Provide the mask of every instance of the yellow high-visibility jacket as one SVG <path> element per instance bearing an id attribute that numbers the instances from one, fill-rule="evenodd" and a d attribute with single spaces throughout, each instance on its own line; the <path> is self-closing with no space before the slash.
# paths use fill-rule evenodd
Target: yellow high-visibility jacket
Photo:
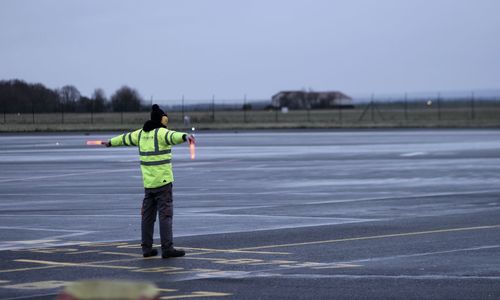
<path id="1" fill-rule="evenodd" d="M 137 146 L 139 150 L 141 169 L 143 180 L 144 188 L 157 188 L 174 181 L 171 161 L 172 157 L 171 150 L 171 146 L 179 144 L 186 141 L 187 134 L 182 132 L 178 132 L 161 127 L 148 131 L 141 129 L 119 135 L 110 140 L 112 146 Z"/>

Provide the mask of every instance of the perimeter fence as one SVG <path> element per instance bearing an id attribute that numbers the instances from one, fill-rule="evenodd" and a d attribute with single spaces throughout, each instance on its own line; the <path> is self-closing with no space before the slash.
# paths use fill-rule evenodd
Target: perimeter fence
<path id="1" fill-rule="evenodd" d="M 246 100 L 239 101 L 193 100 L 156 100 L 169 115 L 170 125 L 175 128 L 183 128 L 193 126 L 211 128 L 221 128 L 304 127 L 448 127 L 493 127 L 500 126 L 500 99 L 438 99 L 423 98 L 408 100 L 372 100 L 361 102 L 353 102 L 354 107 L 336 107 L 324 109 L 299 109 L 271 108 L 270 101 Z M 109 124 L 117 127 L 138 126 L 149 118 L 149 112 L 136 112 L 70 113 L 63 110 L 57 113 L 42 113 L 35 110 L 15 113 L 9 112 L 4 107 L 3 114 L 0 109 L 0 129 L 13 128 L 17 125 L 54 125 L 47 127 L 62 128 L 67 125 L 87 125 L 91 128 L 107 128 Z"/>

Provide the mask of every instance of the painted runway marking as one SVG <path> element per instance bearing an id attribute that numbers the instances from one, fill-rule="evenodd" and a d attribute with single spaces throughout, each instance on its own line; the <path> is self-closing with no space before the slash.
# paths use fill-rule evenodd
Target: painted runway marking
<path id="1" fill-rule="evenodd" d="M 455 249 L 438 251 L 408 254 L 397 255 L 384 257 L 376 257 L 364 259 L 351 260 L 346 263 L 372 262 L 387 260 L 416 257 L 436 255 L 443 254 L 472 251 L 477 251 L 500 248 L 500 245 L 485 245 L 487 246 L 482 246 L 466 248 Z"/>
<path id="2" fill-rule="evenodd" d="M 46 229 L 42 228 L 26 227 L 20 226 L 0 226 L 0 229 L 17 230 L 39 231 L 61 232 L 80 232 L 82 231 L 74 230 L 56 229 L 50 228 Z"/>
<path id="3" fill-rule="evenodd" d="M 400 279 L 423 280 L 479 280 L 477 279 L 486 280 L 492 280 L 496 281 L 500 280 L 500 276 L 482 276 L 466 275 L 462 276 L 456 275 L 358 275 L 336 274 L 269 274 L 281 278 L 290 278 L 319 279 L 323 278 L 342 279 Z"/>
<path id="4" fill-rule="evenodd" d="M 343 239 L 323 240 L 317 241 L 296 243 L 282 244 L 271 245 L 233 249 L 234 250 L 254 250 L 275 248 L 288 247 L 323 244 L 352 241 L 367 240 L 388 238 L 397 237 L 402 237 L 422 235 L 455 232 L 467 231 L 482 230 L 493 229 L 500 228 L 500 225 L 492 225 L 488 226 L 466 227 L 460 228 L 440 229 L 436 230 L 413 232 L 401 233 L 381 235 L 358 237 L 348 238 Z"/>
<path id="5" fill-rule="evenodd" d="M 23 272 L 35 270 L 39 270 L 46 269 L 55 268 L 58 266 L 46 266 L 42 267 L 38 267 L 22 268 L 12 269 L 0 270 L 0 273 L 4 273 L 19 272 Z"/>
<path id="6" fill-rule="evenodd" d="M 212 297 L 221 297 L 230 296 L 233 294 L 229 293 L 209 292 L 202 291 L 198 291 L 192 293 L 188 295 L 167 296 L 160 297 L 160 299 L 180 299 L 193 298 Z"/>
<path id="7" fill-rule="evenodd" d="M 191 253 L 191 255 L 199 255 L 216 252 L 227 253 L 247 253 L 254 254 L 273 255 L 288 255 L 292 253 L 286 252 L 275 252 L 255 251 L 235 250 L 228 249 L 228 250 L 221 249 L 205 248 L 204 248 L 183 247 L 183 249 L 190 250 L 202 251 L 203 252 Z"/>
<path id="8" fill-rule="evenodd" d="M 99 252 L 99 254 L 111 255 L 126 256 L 139 258 L 143 258 L 143 256 L 139 254 L 130 253 L 116 252 Z"/>
<path id="9" fill-rule="evenodd" d="M 0 183 L 4 183 L 20 181 L 30 181 L 47 179 L 64 177 L 71 176 L 91 175 L 94 174 L 111 173 L 129 171 L 136 170 L 136 168 L 127 168 L 125 169 L 101 170 L 97 171 L 93 171 L 74 173 L 69 173 L 53 175 L 40 176 L 30 177 L 17 178 L 3 179 L 0 180 Z"/>
<path id="10" fill-rule="evenodd" d="M 19 262 L 30 263 L 46 265 L 54 266 L 69 267 L 82 267 L 99 268 L 120 269 L 130 270 L 137 269 L 136 267 L 120 266 L 108 265 L 89 263 L 75 263 L 65 262 L 47 261 L 39 260 L 21 259 L 17 259 L 13 261 Z"/>
<path id="11" fill-rule="evenodd" d="M 497 188 L 492 190 L 469 191 L 459 192 L 452 192 L 432 193 L 428 193 L 407 195 L 403 195 L 391 197 L 370 197 L 354 199 L 334 200 L 317 201 L 313 202 L 294 204 L 295 205 L 307 205 L 337 203 L 362 202 L 367 201 L 376 201 L 395 200 L 399 200 L 403 198 L 408 199 L 412 199 L 434 197 L 450 196 L 467 195 L 485 194 L 492 193 L 496 193 L 500 192 Z M 274 207 L 273 205 L 268 207 Z"/>
<path id="12" fill-rule="evenodd" d="M 30 290 L 51 289 L 55 289 L 60 288 L 66 286 L 66 285 L 71 282 L 65 281 L 57 281 L 51 280 L 53 281 L 47 281 L 33 282 L 27 283 L 17 284 L 2 286 L 2 288 L 14 289 L 23 290 Z"/>
<path id="13" fill-rule="evenodd" d="M 409 152 L 411 153 L 406 153 L 399 155 L 402 157 L 409 157 L 420 156 L 428 154 L 427 152 Z"/>

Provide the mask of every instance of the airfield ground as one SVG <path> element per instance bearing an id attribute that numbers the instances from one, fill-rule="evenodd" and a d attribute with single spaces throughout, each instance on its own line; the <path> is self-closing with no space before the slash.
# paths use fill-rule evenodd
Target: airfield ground
<path id="1" fill-rule="evenodd" d="M 85 140 L 109 139 L 114 134 L 0 134 L 0 299 L 53 299 L 65 284 L 84 279 L 121 279 L 153 282 L 159 287 L 162 299 L 206 298 L 211 299 L 392 299 L 500 299 L 500 130 L 297 130 L 289 131 L 204 132 L 198 133 L 197 158 L 191 162 L 186 144 L 174 148 L 174 233 L 176 246 L 187 250 L 187 257 L 174 259 L 142 258 L 140 250 L 140 209 L 143 192 L 136 148 L 106 148 L 85 146 Z"/>

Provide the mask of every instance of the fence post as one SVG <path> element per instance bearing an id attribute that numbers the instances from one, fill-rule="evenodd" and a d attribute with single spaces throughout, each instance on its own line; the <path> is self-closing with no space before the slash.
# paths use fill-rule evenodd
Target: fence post
<path id="1" fill-rule="evenodd" d="M 212 95 L 212 121 L 214 124 L 215 120 L 215 102 L 214 98 L 215 100 L 215 95 Z"/>
<path id="2" fill-rule="evenodd" d="M 371 117 L 371 121 L 374 122 L 374 96 L 372 93 L 371 98 L 370 107 Z"/>
<path id="3" fill-rule="evenodd" d="M 247 121 L 246 106 L 246 96 L 247 98 L 246 94 L 244 94 L 243 105 L 244 121 L 245 124 Z"/>
<path id="4" fill-rule="evenodd" d="M 438 121 L 441 121 L 441 96 L 439 92 L 437 98 L 438 117 Z"/>
<path id="5" fill-rule="evenodd" d="M 35 124 L 35 117 L 34 102 L 32 98 L 31 102 L 32 114 L 32 124 Z"/>
<path id="6" fill-rule="evenodd" d="M 91 124 L 93 124 L 93 120 L 94 106 L 94 101 L 96 100 L 91 100 Z"/>
<path id="7" fill-rule="evenodd" d="M 338 106 L 338 113 L 339 123 L 341 126 L 342 122 L 342 108 L 340 104 Z"/>
<path id="8" fill-rule="evenodd" d="M 61 101 L 61 124 L 64 124 L 64 103 L 65 102 Z"/>
<path id="9" fill-rule="evenodd" d="M 4 103 L 3 110 L 3 116 L 4 122 L 2 123 L 6 124 L 6 110 L 5 105 Z"/>
<path id="10" fill-rule="evenodd" d="M 408 104 L 407 93 L 405 93 L 404 96 L 404 114 L 405 122 L 408 123 Z"/>
<path id="11" fill-rule="evenodd" d="M 182 115 L 181 117 L 183 121 L 184 119 L 185 114 L 184 107 L 184 95 L 182 95 Z"/>
<path id="12" fill-rule="evenodd" d="M 471 95 L 470 107 L 471 109 L 471 119 L 474 120 L 475 118 L 475 101 L 474 92 L 472 92 Z"/>

